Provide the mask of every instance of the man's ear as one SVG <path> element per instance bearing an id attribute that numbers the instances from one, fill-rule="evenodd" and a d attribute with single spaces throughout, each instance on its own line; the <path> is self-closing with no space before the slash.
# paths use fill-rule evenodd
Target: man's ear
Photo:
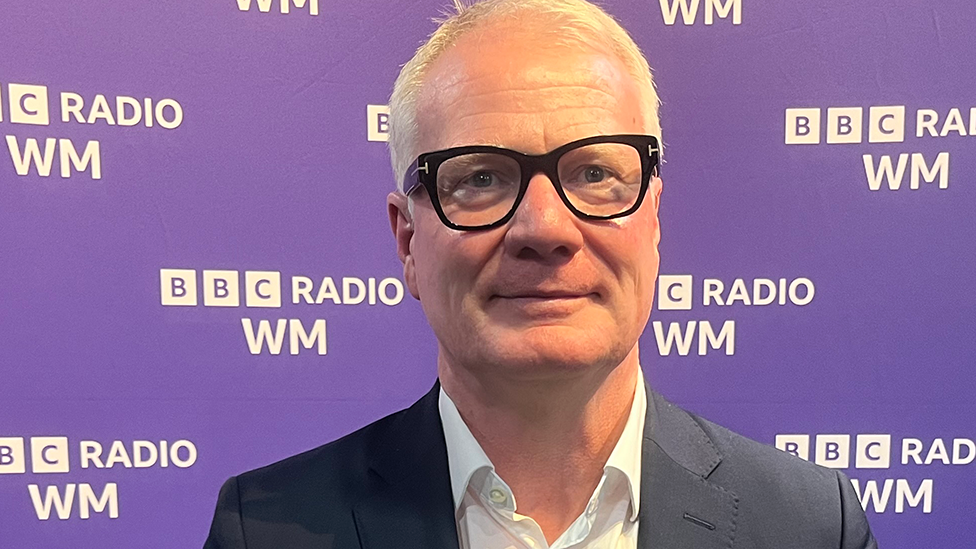
<path id="1" fill-rule="evenodd" d="M 648 192 L 652 195 L 654 203 L 654 222 L 655 226 L 653 239 L 656 247 L 659 244 L 661 236 L 660 221 L 660 201 L 663 188 L 663 182 L 659 177 L 655 176 L 651 180 L 650 187 Z"/>
<path id="2" fill-rule="evenodd" d="M 404 275 L 404 281 L 410 294 L 416 299 L 420 299 L 419 289 L 417 284 L 414 260 L 411 251 L 411 241 L 414 234 L 412 215 L 409 209 L 408 198 L 398 191 L 394 191 L 387 196 L 388 212 L 391 228 L 395 238 L 398 257 L 403 265 Z"/>

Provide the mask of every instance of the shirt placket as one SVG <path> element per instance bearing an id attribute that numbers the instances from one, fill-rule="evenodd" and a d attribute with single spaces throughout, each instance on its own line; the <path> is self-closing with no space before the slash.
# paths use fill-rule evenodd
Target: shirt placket
<path id="1" fill-rule="evenodd" d="M 518 514 L 514 496 L 508 486 L 493 472 L 486 479 L 484 487 L 480 492 L 480 496 L 487 507 L 493 510 L 500 525 L 504 528 L 525 547 L 532 549 L 570 549 L 585 541 L 591 531 L 600 508 L 600 499 L 606 479 L 606 473 L 600 480 L 584 511 L 550 547 L 545 540 L 544 534 L 536 521 L 530 517 Z"/>
<path id="2" fill-rule="evenodd" d="M 492 471 L 486 479 L 485 484 L 480 493 L 482 499 L 486 507 L 492 510 L 499 525 L 507 531 L 510 536 L 524 547 L 530 549 L 549 549 L 542 531 L 533 518 L 521 515 L 516 512 L 517 504 L 509 487 Z"/>
<path id="3" fill-rule="evenodd" d="M 583 512 L 570 526 L 554 543 L 549 549 L 570 549 L 580 544 L 586 540 L 592 530 L 595 521 L 600 508 L 600 500 L 606 480 L 606 474 L 605 472 L 600 481 Z"/>

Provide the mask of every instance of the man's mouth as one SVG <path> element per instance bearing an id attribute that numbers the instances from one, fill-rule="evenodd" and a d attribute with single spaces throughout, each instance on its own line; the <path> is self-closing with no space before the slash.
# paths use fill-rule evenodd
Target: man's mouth
<path id="1" fill-rule="evenodd" d="M 558 290 L 533 290 L 509 291 L 494 295 L 489 301 L 494 303 L 503 309 L 515 312 L 518 316 L 541 317 L 563 317 L 571 315 L 585 308 L 599 296 L 595 292 Z"/>
<path id="2" fill-rule="evenodd" d="M 526 291 L 495 296 L 504 299 L 522 299 L 545 300 L 559 300 L 583 298 L 592 294 L 588 293 L 572 292 L 560 291 Z"/>

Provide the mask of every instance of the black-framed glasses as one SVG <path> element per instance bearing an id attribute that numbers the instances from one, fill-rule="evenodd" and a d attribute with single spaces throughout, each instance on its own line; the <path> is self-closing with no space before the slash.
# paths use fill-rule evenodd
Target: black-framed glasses
<path id="1" fill-rule="evenodd" d="M 604 135 L 589 137 L 568 143 L 542 155 L 529 155 L 513 150 L 491 146 L 464 146 L 421 154 L 404 175 L 403 192 L 408 196 L 422 186 L 426 189 L 436 213 L 446 226 L 459 230 L 489 229 L 505 224 L 511 219 L 522 199 L 533 176 L 541 172 L 549 178 L 564 204 L 578 217 L 589 220 L 606 220 L 630 215 L 639 208 L 646 194 L 652 176 L 659 176 L 659 142 L 654 135 Z"/>

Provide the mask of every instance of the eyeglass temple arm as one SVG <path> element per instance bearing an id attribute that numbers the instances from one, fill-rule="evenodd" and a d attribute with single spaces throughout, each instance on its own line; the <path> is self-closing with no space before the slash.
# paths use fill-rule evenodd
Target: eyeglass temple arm
<path id="1" fill-rule="evenodd" d="M 421 183 L 418 175 L 421 171 L 425 174 L 429 174 L 429 167 L 427 161 L 422 165 L 419 164 L 419 157 L 408 168 L 404 174 L 401 184 L 402 192 L 404 195 L 408 195 L 414 191 Z"/>

